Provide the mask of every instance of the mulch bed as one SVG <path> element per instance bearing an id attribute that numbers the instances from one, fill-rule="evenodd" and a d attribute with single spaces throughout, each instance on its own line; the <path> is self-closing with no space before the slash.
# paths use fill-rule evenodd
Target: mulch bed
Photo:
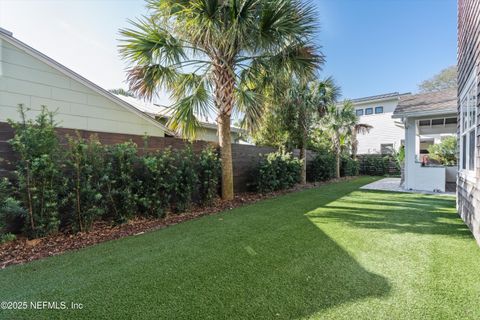
<path id="1" fill-rule="evenodd" d="M 38 239 L 29 240 L 26 238 L 18 238 L 17 240 L 0 245 L 0 270 L 8 266 L 17 264 L 21 264 L 50 256 L 55 256 L 67 251 L 75 250 L 107 241 L 134 235 L 137 235 L 156 230 L 207 215 L 211 215 L 265 199 L 276 197 L 276 196 L 306 189 L 317 187 L 325 183 L 314 183 L 316 184 L 299 185 L 291 189 L 267 194 L 247 193 L 237 194 L 233 200 L 229 201 L 216 200 L 211 206 L 205 207 L 195 207 L 185 213 L 177 215 L 170 215 L 165 218 L 159 219 L 136 218 L 125 224 L 119 225 L 112 225 L 104 221 L 99 221 L 94 224 L 92 230 L 87 233 L 65 234 L 61 233 Z M 326 183 L 331 183 L 339 180 L 332 180 Z M 341 178 L 342 181 L 346 180 L 351 178 Z"/>

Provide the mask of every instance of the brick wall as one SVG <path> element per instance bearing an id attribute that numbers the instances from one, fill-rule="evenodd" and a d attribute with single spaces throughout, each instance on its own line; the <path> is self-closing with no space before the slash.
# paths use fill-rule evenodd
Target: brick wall
<path id="1" fill-rule="evenodd" d="M 235 192 L 243 192 L 248 190 L 248 185 L 251 180 L 254 170 L 257 166 L 261 158 L 261 155 L 276 151 L 276 149 L 269 147 L 260 147 L 248 145 L 232 144 L 232 151 L 234 178 L 234 186 Z M 0 176 L 7 176 L 14 168 L 11 162 L 15 159 L 15 155 L 8 143 L 9 139 L 13 138 L 14 133 L 12 128 L 6 123 L 0 122 L 0 159 L 5 160 L 0 162 Z M 173 149 L 181 149 L 190 143 L 181 139 L 169 137 L 150 137 L 148 140 L 148 146 L 147 151 L 163 150 L 169 147 Z M 120 134 L 96 132 L 95 133 L 103 144 L 113 144 L 120 143 L 131 140 L 137 144 L 141 153 L 144 142 L 143 136 L 136 135 Z M 76 130 L 59 128 L 58 131 L 61 143 L 66 143 L 65 135 L 76 136 Z M 212 142 L 196 141 L 192 145 L 194 151 L 197 153 L 209 145 L 217 146 Z M 94 132 L 78 130 L 82 137 L 87 138 L 94 133 Z M 307 160 L 313 159 L 314 153 L 309 151 L 307 154 Z M 295 150 L 294 154 L 298 156 L 299 151 Z"/>

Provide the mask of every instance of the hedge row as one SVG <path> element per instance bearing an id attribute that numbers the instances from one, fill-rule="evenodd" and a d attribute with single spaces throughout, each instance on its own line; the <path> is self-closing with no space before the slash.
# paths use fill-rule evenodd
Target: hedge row
<path id="1" fill-rule="evenodd" d="M 11 233 L 23 232 L 32 238 L 43 236 L 61 231 L 89 231 L 94 221 L 101 219 L 121 224 L 136 215 L 156 217 L 162 217 L 169 211 L 176 213 L 184 211 L 193 203 L 205 204 L 211 201 L 217 195 L 220 170 L 220 163 L 216 150 L 209 147 L 196 156 L 190 148 L 174 152 L 168 150 L 139 156 L 136 144 L 129 142 L 113 145 L 102 145 L 94 135 L 88 139 L 78 137 L 69 137 L 67 146 L 61 147 L 54 129 L 53 115 L 44 109 L 34 121 L 25 119 L 20 123 L 11 123 L 16 133 L 10 143 L 20 159 L 16 163 L 15 184 L 5 180 L 0 183 L 0 241 L 11 239 Z"/>

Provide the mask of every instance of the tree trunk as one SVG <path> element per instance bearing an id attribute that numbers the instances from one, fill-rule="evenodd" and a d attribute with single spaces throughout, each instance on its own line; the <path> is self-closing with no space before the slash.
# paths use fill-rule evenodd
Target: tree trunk
<path id="1" fill-rule="evenodd" d="M 301 175 L 301 184 L 306 184 L 307 180 L 306 181 L 307 163 L 307 158 L 306 141 L 306 137 L 305 134 L 302 138 L 302 145 L 300 149 L 300 158 L 302 162 Z"/>
<path id="2" fill-rule="evenodd" d="M 337 179 L 340 178 L 340 153 L 337 149 L 336 154 L 336 177 Z"/>
<path id="3" fill-rule="evenodd" d="M 222 185 L 221 187 L 223 200 L 230 200 L 234 198 L 233 179 L 232 150 L 231 147 L 231 126 L 230 128 L 231 116 L 234 104 L 235 76 L 233 72 L 233 67 L 227 64 L 224 59 L 219 59 L 214 61 L 214 71 L 213 69 L 215 85 L 214 91 L 215 99 L 215 105 L 218 111 L 218 119 L 217 117 L 220 152 L 222 167 Z"/>
<path id="4" fill-rule="evenodd" d="M 222 188 L 221 186 L 222 194 L 222 199 L 227 200 L 232 200 L 234 195 L 233 184 L 233 174 L 232 153 L 231 144 L 230 121 L 230 116 L 224 115 L 218 116 L 218 129 L 220 149 L 222 168 Z"/>
<path id="5" fill-rule="evenodd" d="M 357 134 L 355 130 L 354 130 L 351 137 L 352 141 L 352 159 L 356 160 L 357 159 L 358 145 Z"/>

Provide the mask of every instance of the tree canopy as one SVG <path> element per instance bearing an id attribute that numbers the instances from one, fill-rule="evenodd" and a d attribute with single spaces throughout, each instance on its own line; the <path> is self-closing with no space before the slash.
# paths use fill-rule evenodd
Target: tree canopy
<path id="1" fill-rule="evenodd" d="M 442 70 L 431 78 L 422 82 L 419 86 L 419 92 L 432 92 L 450 88 L 455 88 L 457 85 L 457 68 L 455 65 L 449 67 Z"/>

